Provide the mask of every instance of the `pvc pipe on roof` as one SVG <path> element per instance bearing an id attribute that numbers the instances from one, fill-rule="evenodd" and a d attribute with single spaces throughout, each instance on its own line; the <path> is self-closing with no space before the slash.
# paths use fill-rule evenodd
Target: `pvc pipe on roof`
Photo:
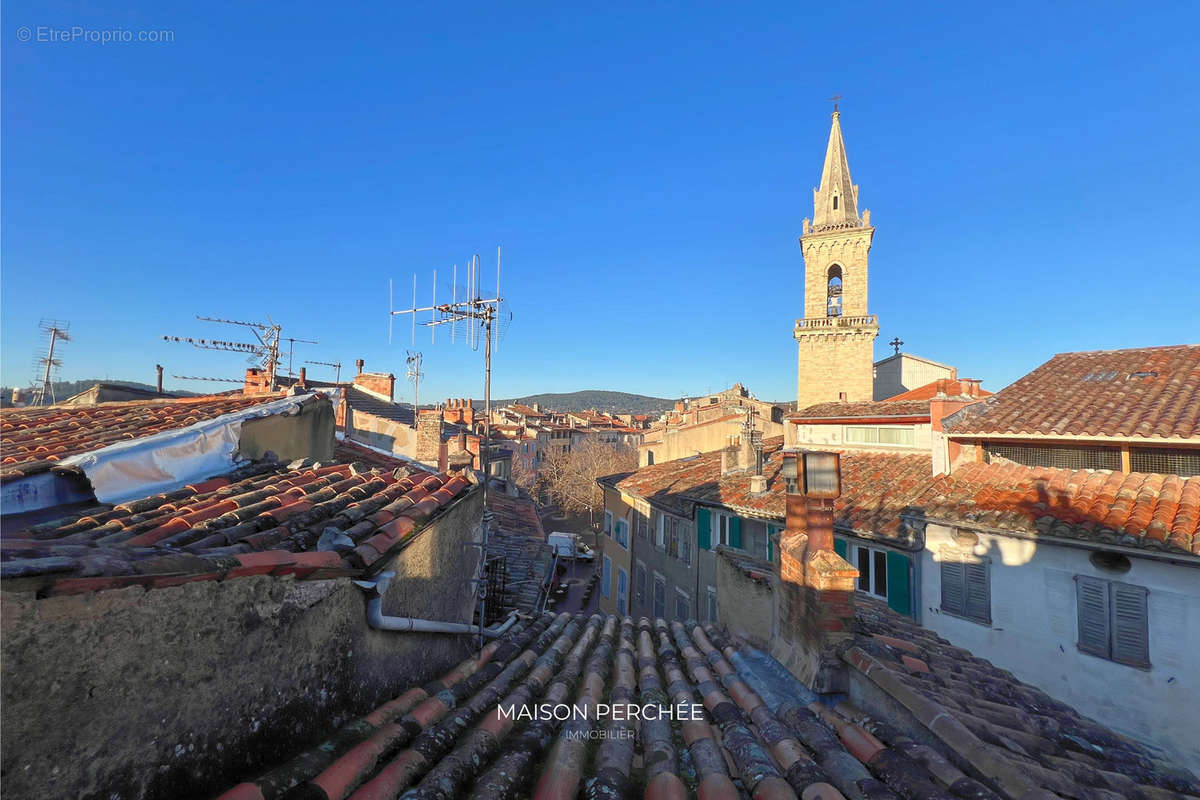
<path id="1" fill-rule="evenodd" d="M 506 621 L 496 626 L 485 628 L 472 624 L 447 622 L 406 617 L 384 615 L 382 611 L 382 597 L 395 573 L 390 570 L 380 573 L 371 580 L 359 580 L 354 582 L 368 594 L 367 613 L 368 625 L 373 629 L 397 632 L 436 633 L 481 635 L 487 638 L 496 638 L 502 636 L 517 620 L 517 612 L 512 612 Z"/>

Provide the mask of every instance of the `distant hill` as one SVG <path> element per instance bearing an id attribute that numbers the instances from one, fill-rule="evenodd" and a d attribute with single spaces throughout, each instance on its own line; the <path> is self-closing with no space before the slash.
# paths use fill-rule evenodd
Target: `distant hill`
<path id="1" fill-rule="evenodd" d="M 157 390 L 155 386 L 139 382 L 104 379 L 85 379 L 76 381 L 56 381 L 52 383 L 55 400 L 61 401 L 73 396 L 90 388 L 97 384 L 105 384 L 130 387 L 153 392 Z M 178 396 L 196 396 L 200 393 L 183 390 L 173 390 L 169 389 L 165 392 Z M 11 399 L 13 387 L 0 387 L 0 395 L 6 402 Z M 28 390 L 28 385 L 20 388 Z"/>
<path id="2" fill-rule="evenodd" d="M 577 411 L 591 409 L 607 413 L 619 413 L 660 415 L 674 406 L 675 400 L 614 391 L 600 390 L 585 390 L 569 393 L 548 393 L 493 401 L 493 407 L 515 404 L 532 405 L 536 403 L 545 411 Z"/>

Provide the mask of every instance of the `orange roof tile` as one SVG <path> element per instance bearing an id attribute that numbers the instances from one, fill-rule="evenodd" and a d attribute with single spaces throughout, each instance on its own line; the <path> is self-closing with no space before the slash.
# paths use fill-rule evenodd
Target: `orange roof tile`
<path id="1" fill-rule="evenodd" d="M 1061 353 L 984 402 L 968 406 L 946 420 L 947 431 L 952 435 L 973 434 L 1026 434 L 1043 436 L 1068 435 L 1146 438 L 1200 438 L 1200 344 L 1122 350 Z"/>

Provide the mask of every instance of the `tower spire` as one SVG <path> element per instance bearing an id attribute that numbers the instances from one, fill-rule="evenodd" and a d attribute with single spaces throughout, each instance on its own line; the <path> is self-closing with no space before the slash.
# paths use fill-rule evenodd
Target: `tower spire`
<path id="1" fill-rule="evenodd" d="M 817 231 L 848 227 L 859 227 L 863 225 L 858 213 L 858 186 L 852 183 L 840 123 L 840 113 L 836 105 L 832 114 L 832 124 L 819 188 L 814 189 L 814 208 L 813 229 Z"/>

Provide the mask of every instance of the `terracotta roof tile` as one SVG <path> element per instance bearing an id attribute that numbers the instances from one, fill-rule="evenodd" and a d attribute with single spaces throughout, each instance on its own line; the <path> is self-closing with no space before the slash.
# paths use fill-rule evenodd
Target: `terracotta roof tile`
<path id="1" fill-rule="evenodd" d="M 67 517 L 27 527 L 9 521 L 0 536 L 0 571 L 4 578 L 34 580 L 44 592 L 85 591 L 128 585 L 162 586 L 186 580 L 226 579 L 258 574 L 328 577 L 358 574 L 383 556 L 397 552 L 434 516 L 468 489 L 467 477 L 414 470 L 411 465 L 367 451 L 371 458 L 328 464 L 259 464 L 176 490 L 113 506 L 98 505 Z M 339 454 L 352 457 L 366 449 L 340 444 Z"/>
<path id="2" fill-rule="evenodd" d="M 813 405 L 788 415 L 788 419 L 797 420 L 824 420 L 858 418 L 917 417 L 930 418 L 930 403 L 928 399 L 845 402 L 829 402 Z"/>
<path id="3" fill-rule="evenodd" d="M 983 402 L 966 407 L 948 419 L 947 430 L 953 434 L 1005 434 L 1105 436 L 1139 438 L 1200 438 L 1200 344 L 1179 346 L 1060 354 Z"/>
<path id="4" fill-rule="evenodd" d="M 644 467 L 627 476 L 613 476 L 608 482 L 620 489 L 648 500 L 677 514 L 690 515 L 689 504 L 698 503 L 725 507 L 752 515 L 779 520 L 785 518 L 785 488 L 780 472 L 782 461 L 782 436 L 765 441 L 763 473 L 769 484 L 763 495 L 750 492 L 750 472 L 744 471 L 721 476 L 721 453 L 716 452 Z M 835 524 L 840 528 L 900 540 L 909 538 L 900 517 L 930 485 L 932 468 L 930 456 L 922 454 L 892 454 L 843 450 L 841 459 L 843 495 L 835 502 Z"/>
<path id="5" fill-rule="evenodd" d="M 828 707 L 767 654 L 729 638 L 712 625 L 597 615 L 546 614 L 523 620 L 437 680 L 403 689 L 394 699 L 333 731 L 324 741 L 294 753 L 290 759 L 231 788 L 221 798 L 281 797 L 366 798 L 531 797 L 741 797 L 980 798 L 1085 797 L 1157 797 L 1198 790 L 1194 776 L 1156 762 L 1147 751 L 993 667 L 868 600 L 860 608 L 847 660 L 900 703 L 916 706 L 916 722 L 901 728 L 843 702 Z M 599 705 L 627 704 L 700 710 L 695 719 L 679 720 L 680 712 L 647 719 L 600 716 Z M 583 712 L 565 721 L 551 713 L 530 720 L 500 709 L 554 709 L 561 703 Z M 964 760 L 941 733 L 951 721 L 960 737 L 973 740 L 969 758 Z"/>
<path id="6" fill-rule="evenodd" d="M 915 502 L 927 518 L 988 525 L 1029 534 L 1062 536 L 1157 549 L 1200 556 L 1200 476 L 1184 478 L 1168 475 L 1030 467 L 1008 462 L 968 464 L 934 481 Z"/>
<path id="7" fill-rule="evenodd" d="M 58 406 L 0 409 L 0 445 L 3 451 L 1 480 L 45 471 L 66 457 L 92 451 L 122 441 L 182 427 L 279 399 L 280 395 L 264 395 L 249 397 L 238 395 L 217 395 L 180 399 L 108 403 L 92 406 Z"/>

